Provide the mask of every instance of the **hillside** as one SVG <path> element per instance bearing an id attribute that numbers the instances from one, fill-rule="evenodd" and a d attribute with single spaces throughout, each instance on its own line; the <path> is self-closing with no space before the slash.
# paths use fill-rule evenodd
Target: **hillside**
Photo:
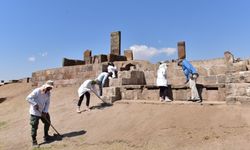
<path id="1" fill-rule="evenodd" d="M 176 104 L 170 105 L 127 103 L 129 104 L 114 103 L 113 106 L 102 107 L 99 100 L 92 95 L 91 104 L 94 108 L 89 112 L 83 112 L 80 114 L 75 113 L 75 108 L 77 96 L 77 86 L 66 87 L 54 88 L 52 92 L 50 112 L 52 123 L 55 127 L 64 137 L 61 141 L 57 141 L 47 144 L 41 144 L 40 149 L 47 150 L 78 150 L 82 149 L 89 150 L 164 150 L 168 149 L 183 150 L 214 150 L 218 149 L 233 150 L 237 149 L 246 150 L 250 148 L 250 107 L 238 105 L 180 105 Z M 17 83 L 0 86 L 0 98 L 7 98 L 0 105 L 0 150 L 21 150 L 32 149 L 31 144 L 28 105 L 25 98 L 32 90 L 31 84 L 23 83 Z M 40 121 L 37 140 L 42 143 L 43 129 L 43 125 Z M 55 133 L 51 127 L 50 134 Z"/>

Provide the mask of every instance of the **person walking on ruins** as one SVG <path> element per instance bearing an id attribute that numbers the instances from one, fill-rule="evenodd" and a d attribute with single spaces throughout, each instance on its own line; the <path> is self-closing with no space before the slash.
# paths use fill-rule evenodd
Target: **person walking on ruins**
<path id="1" fill-rule="evenodd" d="M 30 105 L 29 114 L 30 112 L 30 121 L 31 129 L 32 145 L 34 146 L 38 146 L 36 138 L 37 134 L 38 125 L 39 123 L 39 119 L 41 119 L 44 124 L 44 137 L 43 137 L 45 142 L 49 142 L 49 141 L 53 140 L 52 135 L 51 137 L 48 133 L 50 125 L 50 116 L 48 110 L 49 110 L 50 100 L 50 92 L 53 87 L 53 81 L 50 80 L 40 87 L 35 89 L 28 95 L 26 99 Z"/>
<path id="2" fill-rule="evenodd" d="M 170 102 L 173 101 L 169 99 L 167 95 L 168 91 L 167 91 L 168 86 L 167 83 L 168 85 L 167 78 L 167 64 L 163 62 L 160 62 L 159 68 L 158 68 L 157 72 L 157 76 L 156 85 L 159 86 L 160 90 L 160 94 L 159 92 L 160 97 L 160 101 Z"/>
<path id="3" fill-rule="evenodd" d="M 89 80 L 84 81 L 80 87 L 79 86 L 78 93 L 79 99 L 77 105 L 77 110 L 75 110 L 79 113 L 81 113 L 80 107 L 82 102 L 84 98 L 85 95 L 86 97 L 86 110 L 89 111 L 90 111 L 89 105 L 90 101 L 90 91 L 94 92 L 98 95 L 95 87 L 95 83 L 96 84 L 98 83 L 94 80 L 93 80 L 87 79 Z"/>
<path id="4" fill-rule="evenodd" d="M 102 90 L 106 81 L 108 78 L 109 77 L 113 76 L 112 75 L 112 72 L 107 73 L 109 72 L 103 72 L 101 73 L 100 73 L 96 79 L 94 80 L 96 80 L 98 85 L 99 85 L 99 96 L 102 96 Z"/>
<path id="5" fill-rule="evenodd" d="M 185 59 L 182 59 L 178 60 L 178 66 L 181 66 L 184 73 L 186 77 L 186 81 L 185 83 L 186 85 L 189 81 L 189 86 L 191 89 L 191 101 L 201 102 L 200 95 L 199 97 L 198 91 L 196 85 L 196 81 L 199 75 L 196 70 L 190 62 L 189 62 Z"/>
<path id="6" fill-rule="evenodd" d="M 109 74 L 111 71 L 112 75 L 112 78 L 116 78 L 117 76 L 117 68 L 114 64 L 113 62 L 109 62 L 108 65 L 107 69 Z"/>

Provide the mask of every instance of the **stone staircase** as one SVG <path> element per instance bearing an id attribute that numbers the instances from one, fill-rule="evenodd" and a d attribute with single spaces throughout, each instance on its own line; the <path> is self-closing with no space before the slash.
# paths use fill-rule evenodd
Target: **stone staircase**
<path id="1" fill-rule="evenodd" d="M 143 103 L 166 104 L 159 101 L 159 87 L 152 85 L 146 85 L 145 79 L 144 75 L 142 71 L 133 70 L 131 71 L 123 71 L 119 73 L 118 78 L 114 79 L 110 79 L 109 83 L 109 87 L 105 87 L 103 90 L 105 100 L 110 103 L 117 101 L 117 103 Z M 201 98 L 202 98 L 202 104 L 207 104 L 211 105 L 220 104 L 250 104 L 250 71 L 245 71 L 232 74 L 227 76 L 225 83 L 209 84 L 197 84 L 197 88 Z M 193 102 L 187 101 L 190 97 L 191 92 L 187 85 L 171 85 L 171 83 L 168 87 L 168 92 L 169 98 L 174 101 L 169 104 L 196 104 Z"/>
<path id="2" fill-rule="evenodd" d="M 130 71 L 123 71 L 118 73 L 118 78 L 109 80 L 109 87 L 104 87 L 103 92 L 103 97 L 107 102 L 112 103 L 118 101 L 117 103 L 147 103 L 162 104 L 166 103 L 159 101 L 159 88 L 155 85 L 146 85 L 145 78 L 143 72 L 136 70 Z M 197 84 L 197 88 L 202 99 L 203 100 L 202 104 L 226 104 L 225 97 L 225 84 L 216 84 L 212 85 L 212 84 L 207 85 Z M 169 85 L 168 92 L 169 97 L 174 101 L 167 104 L 196 104 L 193 102 L 187 101 L 190 97 L 190 89 L 185 85 Z"/>

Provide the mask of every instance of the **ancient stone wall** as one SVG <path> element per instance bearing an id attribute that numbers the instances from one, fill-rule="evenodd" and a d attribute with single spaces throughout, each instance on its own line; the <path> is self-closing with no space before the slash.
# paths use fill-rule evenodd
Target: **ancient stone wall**
<path id="1" fill-rule="evenodd" d="M 88 65 L 82 65 L 65 67 L 52 69 L 44 70 L 39 71 L 32 73 L 32 85 L 35 86 L 39 86 L 46 82 L 48 80 L 54 80 L 55 84 L 55 86 L 65 86 L 69 85 L 76 84 L 80 85 L 84 80 L 89 79 L 95 79 L 98 74 L 102 72 L 103 66 L 104 65 L 96 64 L 90 64 Z"/>
<path id="2" fill-rule="evenodd" d="M 249 60 L 245 60 L 233 63 L 227 63 L 226 59 L 222 58 L 217 59 L 194 61 L 190 61 L 195 67 L 200 75 L 197 81 L 197 87 L 200 95 L 204 101 L 225 101 L 228 103 L 234 103 L 238 102 L 242 103 L 246 103 L 250 102 L 250 81 Z M 133 60 L 129 61 L 116 61 L 114 63 L 118 70 L 118 78 L 109 80 L 109 87 L 104 87 L 104 96 L 111 102 L 122 99 L 133 100 L 159 100 L 159 89 L 156 85 L 156 80 L 158 64 L 152 64 L 147 61 L 138 61 Z M 102 63 L 67 67 L 45 70 L 33 73 L 32 77 L 33 85 L 37 86 L 43 84 L 47 79 L 55 80 L 55 86 L 62 86 L 76 84 L 80 85 L 85 79 L 93 79 L 97 77 L 97 75 L 103 71 L 107 71 L 107 62 Z M 169 94 L 171 99 L 185 101 L 190 98 L 190 89 L 184 83 L 186 80 L 181 67 L 177 66 L 177 62 L 169 62 L 167 74 L 169 87 Z"/>

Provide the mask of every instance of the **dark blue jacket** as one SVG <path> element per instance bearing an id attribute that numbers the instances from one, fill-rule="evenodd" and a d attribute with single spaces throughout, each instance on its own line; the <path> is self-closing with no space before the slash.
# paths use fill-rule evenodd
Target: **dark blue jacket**
<path id="1" fill-rule="evenodd" d="M 187 82 L 188 81 L 190 77 L 190 75 L 192 75 L 196 73 L 197 73 L 196 69 L 194 68 L 192 64 L 185 59 L 182 61 L 182 68 L 184 73 L 186 77 Z"/>

